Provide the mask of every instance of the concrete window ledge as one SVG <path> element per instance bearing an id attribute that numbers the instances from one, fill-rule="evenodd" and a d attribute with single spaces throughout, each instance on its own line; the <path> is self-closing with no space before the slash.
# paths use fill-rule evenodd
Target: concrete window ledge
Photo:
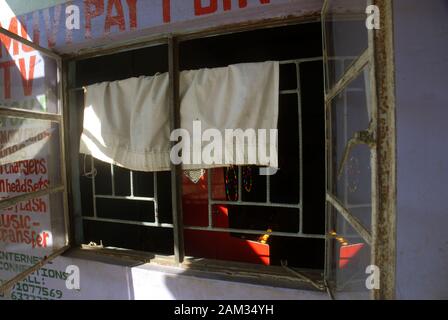
<path id="1" fill-rule="evenodd" d="M 328 299 L 328 295 L 324 292 L 319 291 L 304 281 L 291 275 L 280 267 L 270 267 L 226 262 L 204 259 L 187 258 L 185 262 L 179 266 L 174 263 L 174 257 L 166 256 L 159 256 L 135 251 L 110 248 L 94 248 L 88 249 L 74 248 L 58 259 L 60 263 L 78 265 L 80 270 L 81 289 L 77 296 L 81 299 L 202 299 L 220 300 L 241 299 L 270 300 L 268 299 L 305 300 L 310 299 L 317 300 Z M 314 279 L 320 276 L 319 273 L 307 271 L 307 275 Z"/>

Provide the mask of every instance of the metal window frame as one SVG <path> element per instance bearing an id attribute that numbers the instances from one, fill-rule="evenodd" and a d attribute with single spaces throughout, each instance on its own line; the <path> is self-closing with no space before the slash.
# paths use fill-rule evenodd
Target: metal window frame
<path id="1" fill-rule="evenodd" d="M 82 220 L 89 221 L 105 222 L 121 224 L 136 225 L 149 227 L 174 228 L 174 224 L 166 223 L 162 223 L 159 221 L 158 202 L 157 179 L 157 172 L 152 172 L 153 176 L 153 185 L 154 195 L 151 197 L 145 197 L 135 196 L 133 188 L 133 181 L 134 171 L 129 170 L 130 196 L 120 196 L 116 194 L 115 185 L 115 178 L 114 171 L 115 167 L 113 164 L 109 164 L 110 168 L 111 184 L 111 195 L 101 194 L 97 194 L 95 185 L 96 177 L 93 173 L 91 178 L 93 209 L 93 216 L 82 216 Z M 116 219 L 102 218 L 98 216 L 96 205 L 96 199 L 126 200 L 132 201 L 151 202 L 154 208 L 154 214 L 155 222 L 150 222 L 138 221 L 122 219 Z M 96 170 L 93 157 L 89 156 L 91 165 L 91 172 L 95 172 Z"/>
<path id="2" fill-rule="evenodd" d="M 331 209 L 333 209 L 353 228 L 370 247 L 372 243 L 372 233 L 364 227 L 355 215 L 342 203 L 332 194 L 334 183 L 332 173 L 334 170 L 333 166 L 332 107 L 333 100 L 354 80 L 367 68 L 372 69 L 373 65 L 373 60 L 371 59 L 370 40 L 367 48 L 345 69 L 343 73 L 333 85 L 329 85 L 329 71 L 328 67 L 330 58 L 328 54 L 327 45 L 328 33 L 325 25 L 327 15 L 329 8 L 329 3 L 333 0 L 325 0 L 322 10 L 321 18 L 323 38 L 322 39 L 323 47 L 325 106 L 326 157 L 326 217 L 327 233 L 325 264 L 325 281 L 332 291 L 339 289 L 334 283 L 333 266 L 335 262 L 335 254 L 333 250 L 334 239 L 330 236 L 330 232 L 335 229 L 335 225 L 334 216 Z M 373 177 L 376 171 L 375 162 L 373 161 L 374 155 L 374 150 L 370 147 L 371 153 L 372 177 L 372 186 L 376 184 Z M 372 217 L 376 215 L 374 203 L 375 195 L 375 188 L 372 188 Z M 372 114 L 372 121 L 376 126 L 376 118 Z M 373 102 L 372 105 L 377 106 Z"/>
<path id="3" fill-rule="evenodd" d="M 373 32 L 370 33 L 372 40 L 375 39 L 375 50 L 369 54 L 374 55 L 376 62 L 381 56 L 386 64 L 377 64 L 376 68 L 370 71 L 381 77 L 375 77 L 377 84 L 386 79 L 392 85 L 377 92 L 375 84 L 371 84 L 376 96 L 381 96 L 388 105 L 389 113 L 385 122 L 378 124 L 378 127 L 385 126 L 382 130 L 390 133 L 388 142 L 384 141 L 384 145 L 388 148 L 382 147 L 384 154 L 381 159 L 390 160 L 384 169 L 390 168 L 383 176 L 383 192 L 384 207 L 388 208 L 377 215 L 383 215 L 383 220 L 388 220 L 389 225 L 387 233 L 383 233 L 383 246 L 387 251 L 387 257 L 383 256 L 380 260 L 376 259 L 378 265 L 385 266 L 389 260 L 387 275 L 381 279 L 388 278 L 387 282 L 394 286 L 395 270 L 395 232 L 396 224 L 395 220 L 396 178 L 396 160 L 395 145 L 396 136 L 394 122 L 394 80 L 392 19 L 391 6 L 386 0 L 376 0 L 372 2 L 381 7 L 383 15 L 382 20 L 383 28 L 372 37 Z M 293 17 L 269 19 L 241 24 L 232 24 L 209 28 L 185 33 L 179 32 L 162 36 L 156 35 L 142 37 L 134 40 L 111 46 L 105 46 L 66 56 L 66 61 L 73 62 L 93 57 L 122 52 L 167 43 L 167 37 L 174 37 L 179 41 L 189 40 L 238 32 L 311 22 L 323 22 L 321 12 L 303 17 Z M 325 249 L 325 275 L 324 280 L 327 284 L 328 270 L 331 270 L 331 260 L 326 258 L 331 255 L 331 248 L 326 244 Z M 379 240 L 377 229 L 372 221 L 373 232 L 372 237 L 373 246 L 380 248 L 377 244 Z M 394 287 L 386 286 L 390 289 L 377 291 L 374 297 L 379 292 L 387 292 L 380 297 L 394 297 Z M 327 231 L 331 223 L 331 219 L 326 219 Z M 325 1 L 321 11 L 326 11 L 327 0 Z M 176 259 L 179 263 L 183 260 L 179 254 Z M 327 170 L 331 168 L 326 157 Z M 383 163 L 378 160 L 378 167 L 382 167 Z M 326 112 L 326 124 L 328 121 L 328 113 Z M 327 208 L 331 205 L 325 200 Z M 323 53 L 324 59 L 326 55 L 325 49 Z M 325 239 L 329 239 L 329 235 L 325 235 Z M 383 144 L 378 143 L 377 148 Z M 374 255 L 379 255 L 378 250 Z M 376 202 L 371 205 L 377 206 Z M 324 42 L 325 33 L 322 38 Z M 327 180 L 326 184 L 332 182 Z"/>
<path id="4" fill-rule="evenodd" d="M 182 199 L 183 190 L 182 192 L 182 179 L 183 173 L 181 164 L 176 165 L 171 162 L 171 185 L 172 205 L 174 244 L 174 253 L 176 263 L 181 264 L 185 259 L 183 212 Z M 180 110 L 180 80 L 179 57 L 179 43 L 177 38 L 171 35 L 168 39 L 169 71 L 169 94 L 170 116 L 170 132 L 180 128 L 181 119 Z M 176 142 L 171 140 L 171 147 L 175 146 Z"/>
<path id="5" fill-rule="evenodd" d="M 21 281 L 37 270 L 69 249 L 71 245 L 70 236 L 70 225 L 68 205 L 67 173 L 66 166 L 66 155 L 65 116 L 65 107 L 63 91 L 64 86 L 62 64 L 62 58 L 56 52 L 39 46 L 32 42 L 5 29 L 0 26 L 0 34 L 7 36 L 13 40 L 30 47 L 34 49 L 43 55 L 55 60 L 57 68 L 57 88 L 58 94 L 57 109 L 57 113 L 51 113 L 1 106 L 0 109 L 0 117 L 14 117 L 32 120 L 43 120 L 53 122 L 58 124 L 59 130 L 58 140 L 61 153 L 59 161 L 61 180 L 59 184 L 40 190 L 2 200 L 0 200 L 0 210 L 8 208 L 21 202 L 51 194 L 62 193 L 62 206 L 64 222 L 64 233 L 65 243 L 63 247 L 56 250 L 48 256 L 44 257 L 37 264 L 18 274 L 11 279 L 0 285 L 0 293 L 4 293 L 12 289 L 16 283 Z"/>
<path id="6" fill-rule="evenodd" d="M 380 289 L 371 291 L 371 299 L 395 299 L 396 253 L 396 202 L 397 184 L 395 108 L 395 76 L 393 34 L 393 23 L 392 2 L 387 0 L 369 0 L 368 3 L 379 7 L 381 15 L 381 30 L 368 30 L 368 47 L 345 71 L 343 75 L 329 91 L 325 82 L 326 126 L 327 143 L 326 154 L 327 187 L 326 206 L 327 210 L 326 217 L 327 231 L 331 230 L 334 223 L 330 209 L 334 208 L 371 247 L 371 264 L 377 266 L 380 271 Z M 372 122 L 375 133 L 375 144 L 370 146 L 371 154 L 372 180 L 372 214 L 371 231 L 366 230 L 356 217 L 327 190 L 332 190 L 333 181 L 329 172 L 333 172 L 332 164 L 331 137 L 331 102 L 350 82 L 360 75 L 365 68 L 369 70 L 371 102 L 373 112 L 372 117 Z M 325 18 L 330 0 L 325 0 L 322 10 L 321 20 L 323 33 L 324 79 L 327 83 L 328 65 L 328 53 L 326 49 L 326 35 Z M 325 280 L 328 284 L 332 277 L 331 272 L 334 254 L 332 250 L 332 239 L 327 235 L 325 271 Z"/>
<path id="7" fill-rule="evenodd" d="M 374 76 L 375 82 L 371 84 L 375 97 L 382 107 L 378 112 L 377 132 L 378 136 L 375 151 L 377 155 L 376 160 L 378 171 L 375 176 L 379 187 L 377 199 L 373 204 L 377 209 L 377 216 L 372 223 L 373 261 L 385 271 L 381 278 L 381 290 L 375 292 L 375 298 L 393 298 L 395 293 L 395 268 L 396 250 L 395 246 L 396 220 L 396 148 L 394 77 L 392 3 L 386 0 L 373 0 L 372 3 L 379 6 L 382 14 L 382 29 L 370 33 L 372 44 L 371 58 L 376 62 L 371 71 Z M 185 34 L 178 33 L 173 35 L 179 40 L 186 39 L 192 39 L 243 31 L 315 21 L 323 21 L 319 13 L 302 17 L 291 17 L 267 20 L 210 28 Z M 157 35 L 137 39 L 133 42 L 125 45 L 119 44 L 115 46 L 91 49 L 79 54 L 67 55 L 63 62 L 68 63 L 91 56 L 95 56 L 135 49 L 139 47 L 147 47 L 149 42 L 157 45 L 165 42 L 164 38 Z M 6 30 L 1 27 L 0 33 L 4 34 L 42 52 L 43 53 L 58 60 L 60 66 L 61 59 L 56 52 L 40 47 L 29 41 Z M 60 78 L 64 87 L 64 101 L 68 101 L 68 91 L 64 80 L 70 80 L 70 72 L 66 70 L 65 76 Z M 65 164 L 70 162 L 70 157 L 64 154 L 69 150 L 64 147 L 62 167 L 65 171 Z M 72 186 L 65 184 L 64 189 L 64 208 L 67 203 L 67 190 Z M 26 116 L 23 110 L 8 110 L 18 116 Z M 60 127 L 61 131 L 70 126 L 66 123 Z M 72 229 L 68 229 L 67 235 L 75 234 Z M 32 115 L 41 120 L 41 115 L 36 113 Z M 326 260 L 325 265 L 327 271 L 330 261 Z M 19 202 L 25 199 L 18 197 L 14 199 Z M 65 138 L 60 141 L 65 144 Z M 61 121 L 68 121 L 66 117 Z M 179 254 L 178 261 L 182 260 Z M 331 221 L 327 220 L 327 226 Z M 324 10 L 327 2 L 325 0 Z M 67 225 L 70 221 L 66 219 Z"/>
<path id="8" fill-rule="evenodd" d="M 371 85 L 377 105 L 377 136 L 376 153 L 377 173 L 376 177 L 377 181 L 376 206 L 377 214 L 372 221 L 372 234 L 373 242 L 372 263 L 381 269 L 380 290 L 374 290 L 373 299 L 394 299 L 396 292 L 396 261 L 397 257 L 396 238 L 397 222 L 396 218 L 397 206 L 397 144 L 396 121 L 395 90 L 395 76 L 393 20 L 393 1 L 383 0 L 373 0 L 372 4 L 377 5 L 381 13 L 381 29 L 370 32 L 372 56 L 375 66 L 372 71 L 372 76 L 375 80 Z"/>
<path id="9" fill-rule="evenodd" d="M 325 234 L 307 234 L 303 232 L 303 152 L 302 98 L 302 94 L 300 70 L 300 66 L 305 63 L 322 61 L 322 57 L 316 57 L 312 58 L 305 58 L 279 61 L 280 65 L 294 65 L 296 72 L 296 89 L 280 90 L 279 95 L 286 95 L 293 94 L 297 95 L 298 128 L 299 136 L 299 203 L 276 203 L 271 201 L 270 192 L 270 176 L 266 175 L 266 201 L 262 202 L 242 201 L 242 167 L 237 165 L 238 175 L 238 198 L 236 201 L 222 200 L 216 200 L 212 198 L 212 186 L 211 181 L 212 173 L 212 169 L 207 169 L 208 211 L 208 227 L 192 226 L 185 225 L 183 229 L 188 230 L 237 233 L 244 234 L 265 234 L 266 230 L 243 229 L 229 228 L 219 228 L 213 226 L 213 206 L 218 205 L 243 206 L 279 208 L 289 208 L 298 210 L 299 218 L 299 232 L 289 232 L 273 231 L 268 234 L 275 236 L 316 239 L 325 239 Z"/>
<path id="10" fill-rule="evenodd" d="M 299 203 L 276 203 L 271 201 L 270 192 L 270 175 L 266 176 L 266 202 L 251 202 L 242 200 L 242 167 L 238 166 L 238 201 L 214 200 L 211 195 L 211 175 L 212 169 L 207 169 L 208 203 L 208 226 L 204 227 L 191 225 L 184 225 L 178 217 L 179 211 L 173 208 L 173 223 L 159 223 L 158 218 L 157 177 L 157 172 L 153 172 L 154 197 L 135 197 L 133 191 L 133 171 L 130 169 L 130 196 L 117 196 L 115 190 L 115 186 L 114 165 L 110 164 L 111 190 L 111 194 L 97 194 L 95 186 L 95 173 L 91 177 L 93 207 L 93 217 L 89 216 L 82 216 L 82 221 L 92 221 L 144 226 L 149 227 L 171 228 L 175 234 L 181 232 L 183 238 L 183 230 L 209 231 L 216 232 L 232 232 L 244 234 L 265 234 L 267 230 L 224 228 L 213 227 L 212 208 L 215 205 L 258 206 L 276 208 L 286 208 L 297 209 L 299 214 L 299 232 L 288 232 L 276 231 L 270 232 L 270 235 L 295 238 L 325 239 L 325 234 L 307 234 L 303 232 L 303 151 L 302 116 L 302 94 L 300 68 L 302 64 L 313 62 L 322 62 L 322 56 L 318 57 L 279 61 L 280 65 L 294 65 L 296 77 L 296 89 L 280 90 L 278 95 L 291 95 L 293 94 L 297 96 L 297 105 L 298 119 L 297 126 L 299 133 Z M 102 218 L 97 215 L 96 199 L 108 199 L 152 202 L 154 206 L 154 222 L 120 219 Z M 177 166 L 173 166 L 171 172 L 172 176 L 174 171 L 178 169 L 181 171 L 174 173 L 175 179 L 171 181 L 173 187 L 177 184 L 182 184 L 182 179 L 183 173 L 181 165 Z M 183 254 L 180 249 L 175 252 L 175 260 L 178 264 L 182 263 Z M 90 156 L 90 172 L 96 172 L 95 163 L 94 158 Z M 178 236 L 174 241 L 177 248 L 182 248 L 182 238 Z M 181 205 L 176 203 L 177 199 L 177 195 L 173 195 L 172 200 L 172 205 Z M 173 115 L 178 110 L 171 110 L 171 117 L 173 120 Z M 172 124 L 173 127 L 180 125 L 177 122 Z M 174 218 L 178 218 L 176 223 Z"/>
<path id="11" fill-rule="evenodd" d="M 91 52 L 84 54 L 65 58 L 68 64 L 78 61 L 95 57 L 114 54 L 142 48 L 168 44 L 168 47 L 178 52 L 178 46 L 180 42 L 191 40 L 224 35 L 231 33 L 248 31 L 283 26 L 296 25 L 311 22 L 317 22 L 319 15 L 313 15 L 306 17 L 292 17 L 285 19 L 275 19 L 259 23 L 253 23 L 228 27 L 222 27 L 185 34 L 171 34 L 157 38 L 149 37 L 146 42 L 136 42 L 131 45 L 119 46 L 107 49 L 98 48 L 95 52 Z M 171 169 L 172 181 L 180 181 L 174 187 L 172 183 L 172 189 L 177 195 L 173 193 L 172 197 L 173 211 L 173 224 L 158 224 L 125 220 L 95 218 L 94 220 L 108 222 L 138 225 L 154 227 L 174 228 L 175 224 L 175 219 L 182 220 L 182 212 L 179 210 L 174 210 L 174 204 L 177 203 L 181 204 L 181 199 L 177 198 L 182 195 L 181 171 L 176 174 L 173 170 L 179 170 L 182 166 L 175 167 Z M 182 222 L 182 226 L 175 233 L 175 248 L 174 261 L 177 265 L 182 266 L 185 260 L 185 256 L 183 238 L 183 230 L 198 230 L 222 232 L 231 232 L 253 234 L 264 234 L 267 230 L 246 230 L 246 232 L 242 229 L 218 228 L 203 227 L 185 226 Z M 326 239 L 326 235 L 322 234 L 307 234 L 303 233 L 303 216 L 300 212 L 300 232 L 296 233 L 286 232 L 272 232 L 271 235 L 293 237 L 321 239 Z M 178 96 L 175 86 L 169 87 L 170 93 L 170 109 L 171 117 L 180 117 Z M 321 57 L 305 58 L 294 60 L 283 61 L 282 63 L 294 63 L 298 65 L 297 70 L 297 75 L 300 75 L 299 64 L 304 63 L 322 60 L 322 56 Z M 178 57 L 176 52 L 169 52 L 169 72 L 171 73 L 178 69 Z M 272 207 L 296 207 L 295 205 L 271 204 Z M 70 87 L 67 91 L 71 92 L 84 89 L 82 88 Z M 280 94 L 298 93 L 298 89 L 292 92 L 284 91 Z M 171 119 L 171 127 L 176 127 L 176 122 Z M 81 220 L 92 220 L 94 219 L 87 217 L 82 217 Z M 301 184 L 300 192 L 303 192 L 303 184 Z M 255 205 L 258 203 L 247 203 L 247 205 Z M 170 77 L 175 78 L 175 74 L 170 74 Z M 318 290 L 325 290 L 321 286 Z M 300 79 L 298 79 L 298 85 L 300 85 Z M 301 165 L 301 173 L 304 172 Z M 182 205 L 176 205 L 181 209 Z M 299 198 L 303 199 L 302 193 Z M 121 254 L 117 252 L 118 258 Z M 74 234 L 77 230 L 72 230 Z M 301 103 L 300 98 L 299 94 L 299 103 Z"/>

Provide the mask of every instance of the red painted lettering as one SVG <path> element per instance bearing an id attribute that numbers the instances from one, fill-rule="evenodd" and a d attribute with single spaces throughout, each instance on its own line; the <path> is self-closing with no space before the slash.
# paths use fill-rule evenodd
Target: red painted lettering
<path id="1" fill-rule="evenodd" d="M 84 0 L 85 23 L 85 38 L 92 38 L 91 29 L 92 31 L 92 19 L 99 16 L 104 13 L 104 1 L 102 0 Z"/>
<path id="2" fill-rule="evenodd" d="M 218 1 L 216 0 L 210 0 L 210 2 L 208 6 L 203 6 L 201 0 L 195 0 L 195 15 L 204 15 L 214 13 L 217 11 L 218 7 Z M 232 9 L 232 1 L 237 1 L 235 0 L 222 0 L 223 6 L 224 11 L 228 11 Z M 245 8 L 249 5 L 248 4 L 247 0 L 238 0 L 238 8 Z M 260 0 L 261 5 L 262 4 L 269 4 L 271 0 Z M 166 2 L 170 2 L 168 1 L 164 1 L 164 3 Z"/>
<path id="3" fill-rule="evenodd" d="M 130 27 L 131 30 L 133 30 L 137 28 L 137 11 L 136 4 L 137 0 L 127 0 L 127 4 L 129 9 Z"/>
<path id="4" fill-rule="evenodd" d="M 1 34 L 0 35 L 0 41 L 3 45 L 5 48 L 7 53 L 10 49 L 11 45 L 13 46 L 13 56 L 18 55 L 19 51 L 19 49 L 18 42 L 13 40 L 9 37 L 5 35 Z M 8 29 L 11 32 L 18 35 L 18 22 L 16 17 L 15 17 L 11 19 Z M 0 57 L 2 57 L 2 51 L 0 47 Z M 0 27 L 2 26 L 0 22 Z"/>
<path id="5" fill-rule="evenodd" d="M 105 22 L 105 34 L 111 33 L 110 32 L 110 30 L 111 26 L 116 25 L 118 26 L 120 31 L 125 31 L 125 21 L 123 8 L 121 2 L 121 0 L 109 0 L 108 2 L 106 19 Z M 112 16 L 112 11 L 114 7 L 118 15 Z"/>
<path id="6" fill-rule="evenodd" d="M 25 63 L 25 59 L 23 58 L 19 59 L 19 64 L 20 72 L 22 77 L 22 81 L 24 94 L 25 96 L 29 96 L 32 94 L 32 90 L 34 75 L 35 64 L 36 60 L 36 56 L 34 55 L 30 57 L 29 67 L 29 71 L 27 75 L 27 73 Z"/>
<path id="7" fill-rule="evenodd" d="M 232 0 L 223 0 L 223 9 L 226 11 L 228 11 L 232 9 Z M 238 2 L 239 8 L 243 8 L 247 7 L 247 0 L 238 0 Z M 260 3 L 263 4 L 269 4 L 270 2 L 270 0 L 260 0 Z"/>
<path id="8" fill-rule="evenodd" d="M 14 61 L 7 61 L 5 62 L 1 62 L 0 65 L 0 69 L 3 69 L 4 75 L 3 80 L 4 88 L 4 98 L 6 99 L 10 99 L 11 97 L 11 80 L 10 67 L 11 67 L 15 65 Z"/>
<path id="9" fill-rule="evenodd" d="M 216 12 L 218 7 L 217 0 L 209 0 L 209 5 L 207 6 L 203 6 L 202 4 L 202 0 L 195 0 L 194 7 L 195 5 L 195 14 L 196 16 L 210 14 Z"/>
<path id="10" fill-rule="evenodd" d="M 163 0 L 163 19 L 164 23 L 167 23 L 171 22 L 171 0 Z"/>
<path id="11" fill-rule="evenodd" d="M 42 245 L 43 247 L 47 247 L 48 237 L 49 239 L 49 233 L 45 232 L 43 232 L 42 237 L 43 237 L 43 241 Z"/>

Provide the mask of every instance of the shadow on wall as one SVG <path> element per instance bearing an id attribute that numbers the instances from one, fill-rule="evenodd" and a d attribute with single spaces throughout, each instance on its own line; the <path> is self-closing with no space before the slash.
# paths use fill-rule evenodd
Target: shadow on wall
<path id="1" fill-rule="evenodd" d="M 147 265 L 131 269 L 133 292 L 133 299 L 140 300 L 159 300 L 157 299 L 176 300 L 276 300 L 327 299 L 328 297 L 325 293 L 314 291 L 289 289 L 224 280 L 217 277 L 209 278 L 203 276 L 198 276 L 198 273 L 190 270 L 183 270 L 176 268 L 164 268 L 150 267 Z"/>
<path id="2" fill-rule="evenodd" d="M 207 278 L 195 271 L 172 267 L 132 262 L 98 255 L 92 261 L 92 253 L 73 251 L 66 256 L 56 259 L 52 267 L 62 269 L 69 265 L 78 265 L 80 270 L 80 291 L 65 289 L 63 299 L 102 300 L 233 300 L 272 300 L 283 299 L 287 300 L 314 299 L 328 299 L 326 293 L 309 290 L 298 290 L 230 281 L 226 281 L 215 276 Z M 58 285 L 50 282 L 47 286 L 52 287 Z"/>

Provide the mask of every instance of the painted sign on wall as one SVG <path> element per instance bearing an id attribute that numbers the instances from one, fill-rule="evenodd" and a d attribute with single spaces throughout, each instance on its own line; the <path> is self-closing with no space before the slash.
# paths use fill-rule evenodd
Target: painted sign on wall
<path id="1" fill-rule="evenodd" d="M 244 10 L 281 4 L 300 2 L 299 0 L 155 0 L 73 0 L 65 3 L 33 12 L 17 17 L 12 10 L 5 8 L 0 16 L 0 23 L 2 27 L 22 36 L 44 47 L 51 48 L 61 48 L 73 44 L 85 43 L 97 39 L 103 39 L 115 34 L 127 33 L 159 26 L 193 20 L 224 13 L 229 14 Z"/>

